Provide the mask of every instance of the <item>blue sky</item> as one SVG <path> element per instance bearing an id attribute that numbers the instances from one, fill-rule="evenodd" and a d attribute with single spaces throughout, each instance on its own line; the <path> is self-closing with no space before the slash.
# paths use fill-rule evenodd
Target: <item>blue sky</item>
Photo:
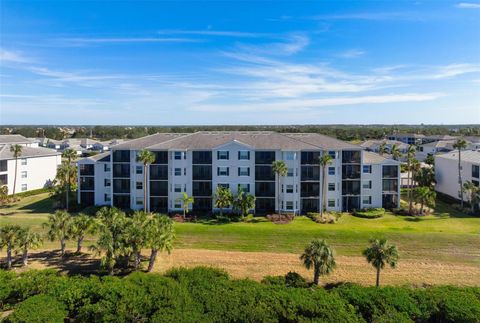
<path id="1" fill-rule="evenodd" d="M 111 124 L 144 125 L 201 124 L 295 124 L 462 123 L 480 123 L 480 2 L 444 1 L 215 1 L 147 1 L 6 1 L 0 0 L 0 124 Z"/>

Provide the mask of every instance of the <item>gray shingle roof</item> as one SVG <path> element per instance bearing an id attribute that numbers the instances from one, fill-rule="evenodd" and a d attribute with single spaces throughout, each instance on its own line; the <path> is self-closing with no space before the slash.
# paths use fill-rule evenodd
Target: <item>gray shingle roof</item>
<path id="1" fill-rule="evenodd" d="M 131 140 L 112 146 L 111 149 L 116 150 L 124 149 L 129 150 L 144 149 L 150 146 L 170 140 L 182 136 L 187 135 L 183 133 L 158 133 L 151 135 Z"/>
<path id="2" fill-rule="evenodd" d="M 399 163 L 399 162 L 389 158 L 387 158 L 374 152 L 364 151 L 364 158 L 363 163 L 366 164 L 383 164 L 388 161 L 392 163 Z"/>
<path id="3" fill-rule="evenodd" d="M 357 145 L 351 144 L 347 142 L 342 141 L 335 138 L 315 133 L 288 133 L 284 135 L 289 137 L 308 144 L 315 146 L 317 149 L 320 148 L 324 150 L 337 150 L 350 149 L 357 150 L 362 148 Z"/>
<path id="4" fill-rule="evenodd" d="M 21 156 L 18 158 L 36 157 L 51 156 L 56 155 L 60 155 L 60 153 L 55 150 L 41 147 L 29 147 L 23 146 Z M 13 154 L 10 150 L 11 145 L 1 145 L 0 148 L 0 160 L 14 159 Z"/>
<path id="5" fill-rule="evenodd" d="M 33 141 L 21 135 L 15 134 L 13 135 L 0 135 L 0 144 L 23 144 L 32 143 Z"/>
<path id="6" fill-rule="evenodd" d="M 461 160 L 477 164 L 480 164 L 480 151 L 465 150 L 467 151 L 461 151 Z M 435 154 L 435 158 L 442 158 L 449 159 L 457 161 L 458 159 L 458 152 L 459 151 L 455 150 L 444 154 L 436 155 Z"/>

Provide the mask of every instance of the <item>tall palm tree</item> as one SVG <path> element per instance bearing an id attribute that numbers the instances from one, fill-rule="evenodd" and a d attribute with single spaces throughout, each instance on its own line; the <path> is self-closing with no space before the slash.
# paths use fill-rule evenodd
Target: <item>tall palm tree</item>
<path id="1" fill-rule="evenodd" d="M 322 197 L 320 203 L 320 212 L 322 217 L 326 207 L 327 179 L 327 166 L 331 164 L 333 160 L 332 156 L 325 152 L 323 152 L 323 154 L 319 159 L 319 164 L 321 169 L 322 179 Z"/>
<path id="2" fill-rule="evenodd" d="M 18 247 L 22 252 L 22 262 L 23 266 L 27 266 L 28 264 L 29 250 L 39 248 L 43 242 L 42 236 L 39 233 L 33 232 L 28 228 L 23 228 L 19 233 L 18 243 Z"/>
<path id="3" fill-rule="evenodd" d="M 471 209 L 471 210 L 472 215 L 475 211 L 475 205 L 479 203 L 480 197 L 480 187 L 478 187 L 470 181 L 468 181 L 462 186 L 464 186 L 464 190 L 469 193 L 469 197 Z"/>
<path id="4" fill-rule="evenodd" d="M 148 214 L 143 211 L 135 211 L 132 218 L 128 219 L 125 228 L 125 234 L 124 238 L 125 242 L 125 246 L 132 255 L 133 253 L 134 261 L 134 268 L 136 271 L 140 267 L 141 261 L 141 252 L 142 248 L 146 245 L 147 237 L 147 226 Z"/>
<path id="5" fill-rule="evenodd" d="M 239 189 L 236 196 L 235 195 L 234 203 L 234 207 L 239 210 L 241 215 L 242 219 L 247 215 L 248 215 L 249 210 L 255 208 L 255 202 L 256 198 L 253 195 L 243 191 L 242 189 Z"/>
<path id="6" fill-rule="evenodd" d="M 189 210 L 189 205 L 194 203 L 194 197 L 189 197 L 187 193 L 186 192 L 182 192 L 182 197 L 177 199 L 178 202 L 179 200 L 182 204 L 183 213 L 183 217 L 185 220 L 187 214 Z"/>
<path id="7" fill-rule="evenodd" d="M 416 149 L 414 145 L 410 145 L 407 150 L 406 154 L 407 166 L 407 183 L 408 187 L 407 196 L 409 203 L 409 212 L 411 215 L 412 211 L 412 207 L 413 203 L 412 198 L 413 200 L 412 194 L 413 180 L 413 176 L 411 176 L 411 174 L 412 168 L 411 170 L 412 159 L 414 158 L 416 151 Z"/>
<path id="8" fill-rule="evenodd" d="M 303 254 L 300 256 L 300 260 L 302 260 L 305 267 L 309 269 L 313 267 L 314 273 L 314 284 L 318 285 L 320 276 L 327 275 L 331 273 L 335 269 L 336 265 L 334 253 L 334 250 L 327 244 L 325 240 L 314 239 L 305 249 Z"/>
<path id="9" fill-rule="evenodd" d="M 66 242 L 70 237 L 71 233 L 71 229 L 72 217 L 67 211 L 63 210 L 58 210 L 53 214 L 49 214 L 47 222 L 43 223 L 44 228 L 48 229 L 47 236 L 50 241 L 60 240 L 61 256 L 65 256 Z"/>
<path id="10" fill-rule="evenodd" d="M 461 206 L 463 209 L 464 203 L 463 192 L 464 190 L 462 177 L 461 170 L 461 151 L 467 148 L 467 143 L 464 139 L 459 139 L 454 143 L 453 148 L 458 150 L 458 179 L 460 191 L 461 202 Z"/>
<path id="11" fill-rule="evenodd" d="M 77 155 L 76 151 L 70 148 L 63 150 L 62 157 L 65 161 L 64 168 L 65 166 L 66 176 L 66 182 L 65 180 L 66 188 L 66 209 L 68 212 L 69 208 L 69 204 L 70 186 L 70 174 L 72 170 L 74 170 L 72 163 L 77 157 Z"/>
<path id="12" fill-rule="evenodd" d="M 14 181 L 12 197 L 15 198 L 17 175 L 18 159 L 21 155 L 22 153 L 22 146 L 21 146 L 17 144 L 10 146 L 10 152 L 12 152 L 15 159 Z"/>
<path id="13" fill-rule="evenodd" d="M 149 221 L 146 227 L 147 233 L 147 241 L 146 245 L 151 249 L 151 251 L 148 268 L 148 272 L 152 271 L 155 263 L 158 252 L 165 250 L 170 253 L 173 248 L 173 242 L 175 237 L 174 226 L 173 221 L 168 217 L 164 215 L 154 215 Z"/>
<path id="14" fill-rule="evenodd" d="M 379 147 L 379 154 L 382 155 L 383 155 L 383 154 L 388 152 L 387 144 L 385 140 Z"/>
<path id="15" fill-rule="evenodd" d="M 10 270 L 12 266 L 12 253 L 18 245 L 18 241 L 21 230 L 21 227 L 17 225 L 8 224 L 0 228 L 0 250 L 6 247 L 7 263 L 7 269 Z"/>
<path id="16" fill-rule="evenodd" d="M 277 178 L 277 207 L 279 211 L 279 213 L 281 213 L 280 200 L 280 181 L 281 177 L 285 177 L 286 176 L 288 172 L 288 168 L 284 160 L 277 160 L 272 162 L 272 171 L 276 174 Z"/>
<path id="17" fill-rule="evenodd" d="M 215 193 L 213 197 L 215 201 L 215 207 L 219 208 L 220 210 L 220 216 L 223 216 L 223 208 L 227 208 L 233 204 L 233 195 L 229 188 L 218 186 Z"/>
<path id="18" fill-rule="evenodd" d="M 429 205 L 433 205 L 435 204 L 436 192 L 428 187 L 417 187 L 415 190 L 415 196 L 417 200 L 417 201 L 421 203 L 420 214 L 421 215 L 423 215 L 423 211 L 424 207 L 425 204 Z"/>
<path id="19" fill-rule="evenodd" d="M 80 254 L 82 250 L 82 246 L 84 239 L 87 234 L 94 234 L 97 228 L 97 224 L 94 217 L 86 215 L 82 213 L 73 217 L 72 222 L 70 228 L 71 237 L 77 239 L 77 249 L 75 253 Z"/>
<path id="20" fill-rule="evenodd" d="M 397 144 L 393 144 L 390 150 L 390 154 L 391 154 L 394 160 L 398 160 L 402 157 L 402 153 L 401 153 L 399 148 Z"/>
<path id="21" fill-rule="evenodd" d="M 152 152 L 145 149 L 142 149 L 138 154 L 137 159 L 138 161 L 143 163 L 144 183 L 143 181 L 144 202 L 144 211 L 149 212 L 149 208 L 147 202 L 147 174 L 148 166 L 153 163 L 155 162 L 155 156 Z"/>
<path id="22" fill-rule="evenodd" d="M 368 248 L 363 251 L 363 254 L 366 258 L 367 262 L 372 264 L 373 267 L 377 270 L 376 279 L 376 286 L 378 287 L 380 283 L 380 271 L 387 265 L 393 268 L 395 268 L 397 264 L 399 256 L 398 251 L 395 245 L 390 245 L 386 239 L 374 239 L 370 240 L 371 244 Z"/>

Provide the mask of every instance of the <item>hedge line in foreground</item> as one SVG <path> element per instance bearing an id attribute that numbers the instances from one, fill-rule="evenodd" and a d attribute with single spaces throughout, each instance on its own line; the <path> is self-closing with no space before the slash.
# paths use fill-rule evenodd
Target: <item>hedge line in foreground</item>
<path id="1" fill-rule="evenodd" d="M 27 272 L 20 274 L 0 271 L 0 310 L 13 309 L 6 322 L 62 322 L 65 317 L 77 322 L 278 322 L 413 322 L 480 322 L 480 288 L 465 288 L 449 286 L 421 288 L 399 287 L 363 287 L 351 284 L 344 284 L 327 290 L 317 287 L 307 287 L 302 283 L 297 287 L 288 287 L 293 283 L 285 284 L 286 279 L 268 279 L 263 283 L 246 280 L 231 280 L 225 272 L 215 269 L 199 267 L 192 269 L 174 269 L 163 275 L 137 272 L 123 278 L 115 277 L 100 277 L 63 276 L 49 270 Z"/>

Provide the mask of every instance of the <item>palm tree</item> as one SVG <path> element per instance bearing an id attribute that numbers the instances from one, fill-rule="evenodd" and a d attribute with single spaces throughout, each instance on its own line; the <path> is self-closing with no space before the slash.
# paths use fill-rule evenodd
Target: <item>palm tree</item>
<path id="1" fill-rule="evenodd" d="M 47 222 L 43 223 L 44 228 L 48 228 L 47 236 L 50 241 L 60 240 L 61 256 L 65 256 L 66 242 L 70 237 L 71 231 L 72 216 L 66 211 L 64 210 L 58 210 L 53 214 L 49 214 Z"/>
<path id="2" fill-rule="evenodd" d="M 395 268 L 397 264 L 399 256 L 398 255 L 398 251 L 395 245 L 390 245 L 386 239 L 374 239 L 370 240 L 371 244 L 368 248 L 363 251 L 363 254 L 366 258 L 367 262 L 372 264 L 377 271 L 376 278 L 376 285 L 378 288 L 380 281 L 380 271 L 387 265 L 393 268 Z"/>
<path id="3" fill-rule="evenodd" d="M 68 212 L 69 206 L 70 185 L 70 172 L 73 170 L 72 163 L 77 157 L 77 152 L 72 149 L 69 148 L 64 150 L 62 154 L 62 158 L 66 160 L 64 165 L 66 173 L 66 182 L 65 180 L 66 186 L 66 209 Z"/>
<path id="4" fill-rule="evenodd" d="M 300 260 L 302 260 L 305 267 L 309 269 L 313 267 L 314 271 L 314 284 L 318 285 L 320 276 L 327 275 L 331 273 L 335 269 L 336 265 L 334 254 L 334 250 L 327 244 L 325 240 L 315 239 L 305 248 L 303 255 L 301 255 Z"/>
<path id="5" fill-rule="evenodd" d="M 462 186 L 464 186 L 464 190 L 469 193 L 470 197 L 469 199 L 470 201 L 471 211 L 472 215 L 475 211 L 475 205 L 479 202 L 480 198 L 480 187 L 478 187 L 470 181 L 468 181 Z"/>
<path id="6" fill-rule="evenodd" d="M 410 215 L 412 213 L 412 209 L 413 201 L 412 202 L 413 196 L 412 198 L 413 177 L 414 176 L 411 176 L 412 167 L 411 169 L 412 159 L 414 158 L 416 151 L 416 149 L 414 145 L 410 145 L 407 150 L 406 154 L 407 164 L 407 182 L 408 188 L 407 195 L 409 203 L 409 211 Z"/>
<path id="7" fill-rule="evenodd" d="M 2 186 L 0 186 L 0 205 L 7 204 L 9 200 L 8 195 L 8 186 L 4 185 Z"/>
<path id="8" fill-rule="evenodd" d="M 379 154 L 382 155 L 383 155 L 383 154 L 388 152 L 387 145 L 386 141 L 384 141 L 379 147 Z"/>
<path id="9" fill-rule="evenodd" d="M 186 192 L 182 192 L 182 197 L 177 199 L 178 202 L 179 200 L 182 204 L 183 212 L 183 217 L 185 220 L 187 214 L 189 210 L 189 204 L 193 204 L 194 202 L 194 197 L 189 197 L 187 193 Z"/>
<path id="10" fill-rule="evenodd" d="M 279 211 L 279 213 L 281 213 L 280 200 L 280 178 L 286 176 L 288 172 L 288 168 L 284 160 L 277 160 L 272 163 L 272 171 L 276 174 L 277 178 L 277 207 Z"/>
<path id="11" fill-rule="evenodd" d="M 223 187 L 221 186 L 217 186 L 217 188 L 213 198 L 214 198 L 215 202 L 215 207 L 220 209 L 220 216 L 223 216 L 223 209 L 228 207 L 232 205 L 233 201 L 233 197 L 232 193 L 229 188 Z"/>
<path id="12" fill-rule="evenodd" d="M 251 194 L 245 192 L 241 189 L 239 189 L 237 194 L 234 200 L 234 208 L 239 210 L 241 214 L 242 219 L 247 215 L 248 215 L 249 210 L 255 208 L 255 203 L 256 197 Z"/>
<path id="13" fill-rule="evenodd" d="M 419 187 L 415 189 L 415 194 L 417 201 L 421 203 L 420 214 L 421 215 L 423 214 L 424 204 L 430 205 L 434 205 L 435 204 L 436 192 L 428 187 Z"/>
<path id="14" fill-rule="evenodd" d="M 394 160 L 399 160 L 397 159 L 401 158 L 402 154 L 399 149 L 398 145 L 397 144 L 393 144 L 390 150 L 390 154 L 391 154 Z"/>
<path id="15" fill-rule="evenodd" d="M 138 161 L 143 163 L 144 183 L 143 182 L 144 202 L 144 211 L 148 212 L 149 211 L 149 207 L 147 207 L 147 174 L 148 166 L 153 163 L 155 162 L 155 156 L 152 152 L 145 149 L 142 149 L 138 154 L 137 159 Z"/>
<path id="16" fill-rule="evenodd" d="M 453 146 L 454 149 L 458 149 L 458 178 L 460 191 L 461 203 L 461 204 L 462 209 L 464 205 L 463 192 L 464 190 L 462 181 L 461 166 L 461 151 L 467 148 L 467 142 L 462 139 L 458 139 Z"/>
<path id="17" fill-rule="evenodd" d="M 70 228 L 71 237 L 77 239 L 77 248 L 76 253 L 79 254 L 81 253 L 83 241 L 84 241 L 85 235 L 90 234 L 94 234 L 97 228 L 97 224 L 94 218 L 85 214 L 81 213 L 73 218 Z"/>
<path id="18" fill-rule="evenodd" d="M 323 214 L 326 207 L 326 203 L 327 183 L 327 170 L 326 172 L 327 166 L 331 164 L 333 159 L 329 154 L 324 152 L 322 156 L 319 159 L 319 164 L 321 169 L 322 177 L 322 197 L 320 203 L 320 213 L 323 218 Z"/>
<path id="19" fill-rule="evenodd" d="M 18 243 L 18 247 L 22 252 L 22 262 L 23 266 L 27 266 L 28 264 L 29 250 L 39 248 L 43 242 L 42 236 L 39 233 L 33 232 L 28 228 L 22 228 L 19 233 Z"/>
<path id="20" fill-rule="evenodd" d="M 101 263 L 102 267 L 106 268 L 109 275 L 113 275 L 115 265 L 117 260 L 124 248 L 124 241 L 126 218 L 125 213 L 116 208 L 103 207 L 96 214 L 100 221 L 99 224 L 99 233 L 96 245 L 90 247 L 90 249 L 99 255 L 103 253 L 105 254 L 102 258 Z"/>
<path id="21" fill-rule="evenodd" d="M 125 247 L 133 254 L 134 260 L 134 269 L 136 270 L 140 267 L 141 261 L 141 249 L 145 246 L 147 239 L 147 233 L 146 229 L 148 217 L 147 213 L 143 211 L 135 211 L 132 218 L 127 220 L 125 228 Z"/>
<path id="22" fill-rule="evenodd" d="M 7 270 L 11 269 L 12 265 L 12 253 L 18 245 L 18 240 L 21 229 L 21 227 L 17 225 L 8 224 L 0 228 L 0 251 L 6 246 L 7 258 Z"/>
<path id="23" fill-rule="evenodd" d="M 420 168 L 418 171 L 417 170 L 413 179 L 417 182 L 418 186 L 422 187 L 422 186 L 426 187 L 433 188 L 433 184 L 435 183 L 435 173 L 433 168 L 429 167 L 423 167 L 425 168 Z"/>
<path id="24" fill-rule="evenodd" d="M 147 241 L 146 245 L 151 249 L 151 251 L 148 268 L 148 272 L 152 271 L 157 257 L 158 251 L 166 250 L 169 254 L 173 248 L 173 241 L 175 237 L 173 222 L 170 218 L 164 215 L 155 215 L 148 221 L 148 225 L 146 226 L 147 236 Z"/>
<path id="25" fill-rule="evenodd" d="M 15 198 L 17 175 L 18 159 L 21 155 L 22 153 L 22 146 L 21 146 L 17 144 L 10 146 L 10 152 L 12 152 L 15 159 L 14 181 L 12 197 Z"/>

